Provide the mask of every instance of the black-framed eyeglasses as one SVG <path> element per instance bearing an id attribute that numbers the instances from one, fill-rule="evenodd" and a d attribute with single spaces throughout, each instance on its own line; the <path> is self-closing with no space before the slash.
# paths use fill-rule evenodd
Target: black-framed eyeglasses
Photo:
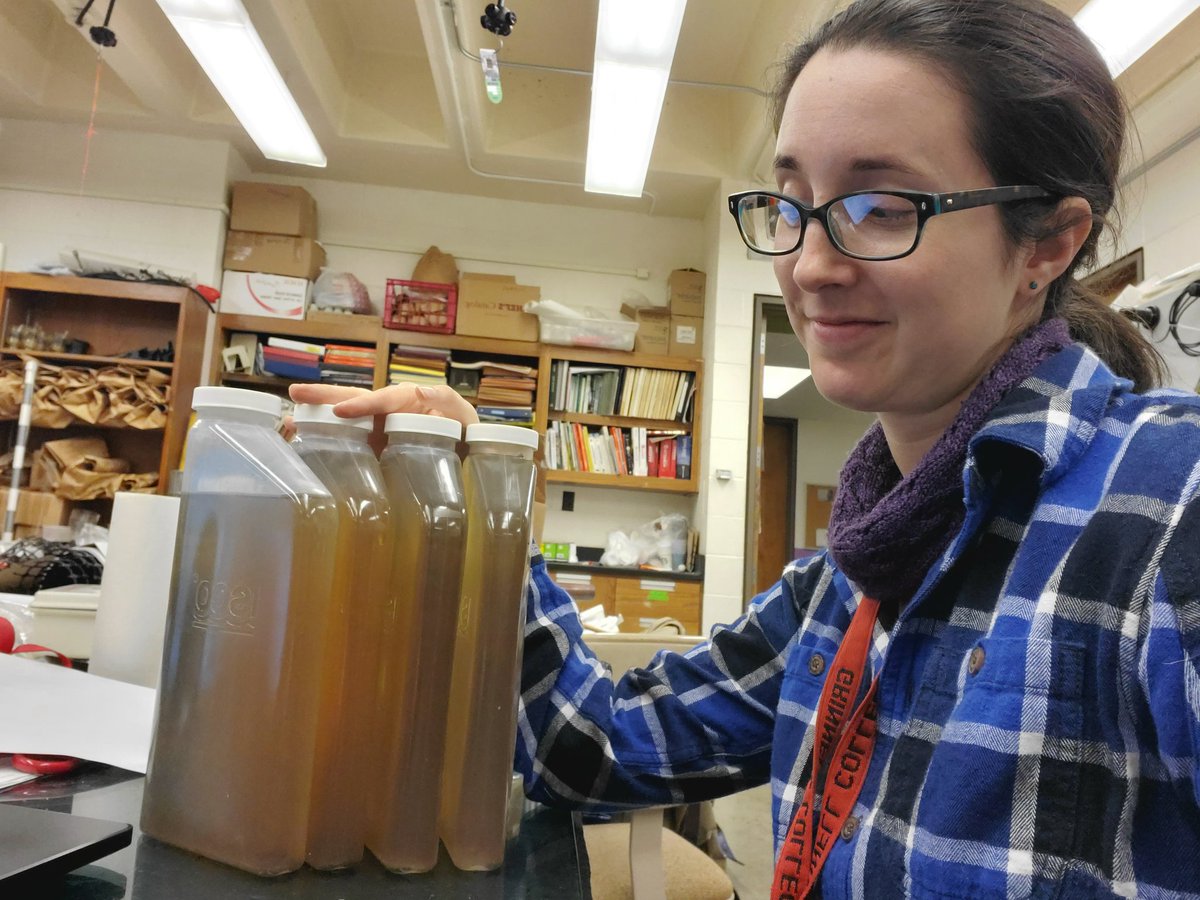
<path id="1" fill-rule="evenodd" d="M 815 219 L 820 222 L 834 247 L 843 254 L 857 260 L 882 261 L 904 258 L 916 249 L 926 222 L 932 217 L 954 211 L 1001 203 L 1052 197 L 1044 190 L 1031 184 L 944 193 L 931 193 L 912 191 L 857 191 L 836 197 L 815 208 L 783 194 L 767 191 L 747 191 L 730 195 L 728 202 L 744 242 L 752 251 L 769 256 L 786 255 L 800 249 L 809 220 Z"/>

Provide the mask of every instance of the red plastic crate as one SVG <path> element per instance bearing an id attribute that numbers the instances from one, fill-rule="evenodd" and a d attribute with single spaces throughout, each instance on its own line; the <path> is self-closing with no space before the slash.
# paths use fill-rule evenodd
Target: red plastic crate
<path id="1" fill-rule="evenodd" d="M 401 330 L 453 334 L 455 330 L 457 302 L 457 286 L 453 284 L 444 284 L 395 279 L 388 279 L 386 283 L 385 303 L 383 321 L 384 327 Z"/>

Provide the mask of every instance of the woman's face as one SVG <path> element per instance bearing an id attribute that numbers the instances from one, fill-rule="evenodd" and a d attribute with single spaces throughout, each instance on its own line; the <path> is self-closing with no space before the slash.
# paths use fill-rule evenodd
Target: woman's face
<path id="1" fill-rule="evenodd" d="M 817 390 L 838 405 L 894 418 L 956 412 L 960 401 L 1002 355 L 1014 337 L 1040 314 L 1003 235 L 998 209 L 994 205 L 934 217 L 926 223 L 919 245 L 909 257 L 885 262 L 858 261 L 838 253 L 817 221 L 809 223 L 801 250 L 776 259 L 776 271 L 793 329 L 807 350 Z M 970 142 L 968 101 L 925 63 L 879 50 L 854 49 L 818 52 L 795 81 L 785 105 L 777 145 L 776 174 L 779 190 L 812 206 L 857 189 L 901 189 L 938 192 L 994 187 L 992 178 Z"/>

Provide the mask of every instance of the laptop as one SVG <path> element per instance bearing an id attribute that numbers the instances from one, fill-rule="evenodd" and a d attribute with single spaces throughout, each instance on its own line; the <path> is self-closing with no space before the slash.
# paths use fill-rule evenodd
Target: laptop
<path id="1" fill-rule="evenodd" d="M 13 888 L 60 876 L 130 845 L 132 838 L 131 824 L 88 818 L 9 803 L 0 802 L 0 894 L 8 895 Z"/>

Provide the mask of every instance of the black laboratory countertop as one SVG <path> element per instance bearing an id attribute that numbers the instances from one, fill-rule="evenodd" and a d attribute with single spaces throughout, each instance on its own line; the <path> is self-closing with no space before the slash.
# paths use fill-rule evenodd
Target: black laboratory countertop
<path id="1" fill-rule="evenodd" d="M 703 582 L 704 576 L 704 558 L 702 554 L 696 557 L 695 572 L 681 572 L 630 567 L 603 566 L 598 563 L 603 552 L 602 548 L 579 546 L 577 550 L 577 558 L 581 561 L 574 563 L 558 560 L 546 559 L 547 567 L 554 571 L 573 572 L 600 575 L 632 576 L 649 579 L 658 578 L 678 581 Z"/>
<path id="2" fill-rule="evenodd" d="M 88 817 L 132 823 L 134 829 L 132 845 L 47 883 L 40 896 L 77 900 L 120 900 L 127 897 L 142 900 L 211 900 L 215 898 L 247 898 L 303 900 L 452 898 L 458 900 L 590 900 L 590 871 L 577 814 L 540 807 L 525 812 L 519 836 L 509 842 L 503 869 L 492 873 L 459 872 L 443 854 L 432 873 L 402 876 L 388 873 L 369 855 L 355 868 L 337 873 L 318 872 L 307 868 L 277 878 L 263 878 L 196 856 L 142 835 L 138 828 L 144 778 L 134 773 L 87 763 L 71 775 L 40 779 L 0 793 L 0 800 Z"/>

